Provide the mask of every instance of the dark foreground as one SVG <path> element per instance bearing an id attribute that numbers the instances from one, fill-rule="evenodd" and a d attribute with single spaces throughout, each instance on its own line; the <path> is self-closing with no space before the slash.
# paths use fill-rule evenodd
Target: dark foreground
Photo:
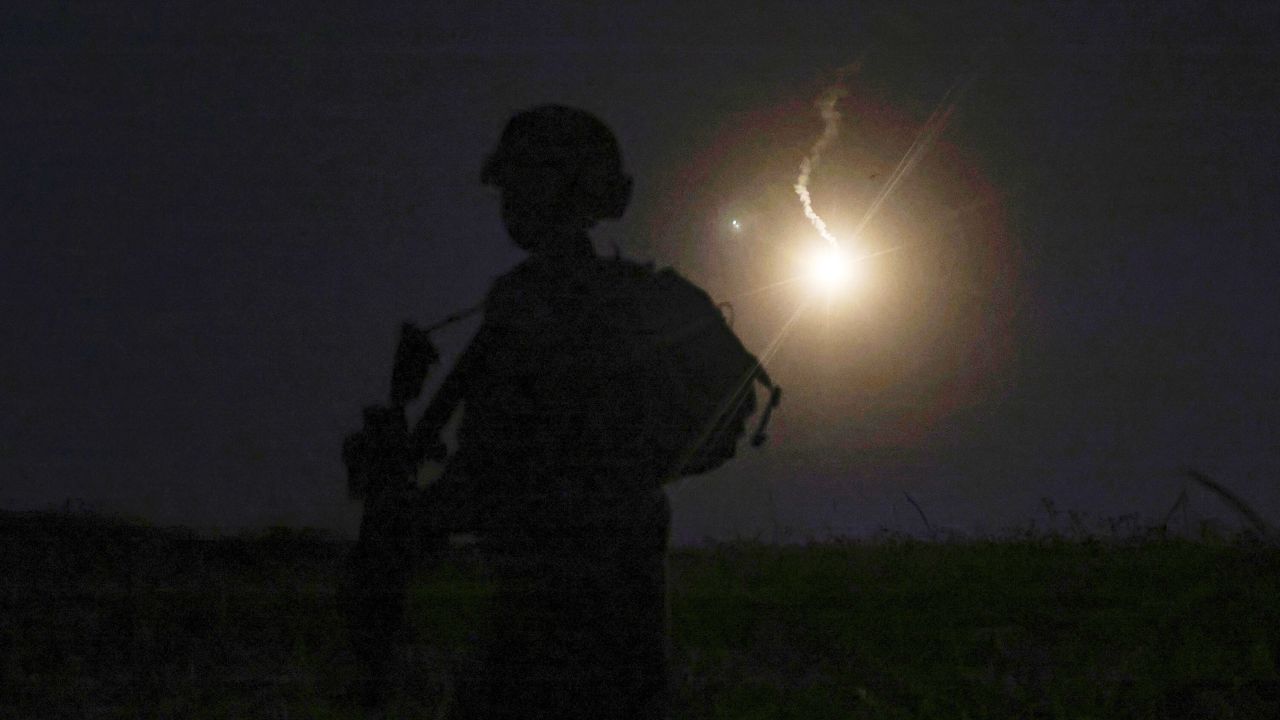
<path id="1" fill-rule="evenodd" d="M 1041 537 L 933 544 L 897 539 L 778 548 L 746 542 L 672 552 L 670 564 L 677 718 L 1276 718 L 1280 712 L 1280 551 L 1245 538 L 1178 540 L 1147 532 L 1141 539 L 1112 540 Z M 0 512 L 0 717 L 361 718 L 346 699 L 351 667 L 333 592 L 347 543 L 313 531 L 279 529 L 251 537 L 211 538 L 81 514 Z M 461 548 L 443 566 L 422 569 L 411 592 L 411 632 L 398 655 L 393 717 L 446 717 L 452 680 L 473 662 L 474 639 L 483 632 L 488 583 L 480 561 Z"/>

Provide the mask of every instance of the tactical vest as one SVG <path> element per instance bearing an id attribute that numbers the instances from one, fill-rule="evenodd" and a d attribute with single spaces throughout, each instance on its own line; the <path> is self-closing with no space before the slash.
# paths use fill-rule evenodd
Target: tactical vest
<path id="1" fill-rule="evenodd" d="M 482 380 L 468 393 L 459 434 L 459 453 L 471 453 L 480 466 L 517 474 L 579 475 L 627 478 L 621 482 L 655 484 L 714 469 L 735 455 L 746 421 L 756 408 L 754 381 L 773 387 L 767 375 L 727 325 L 721 311 L 704 292 L 672 270 L 618 259 L 595 258 L 585 261 L 528 260 L 497 281 L 486 300 L 484 324 L 476 340 L 484 344 Z"/>

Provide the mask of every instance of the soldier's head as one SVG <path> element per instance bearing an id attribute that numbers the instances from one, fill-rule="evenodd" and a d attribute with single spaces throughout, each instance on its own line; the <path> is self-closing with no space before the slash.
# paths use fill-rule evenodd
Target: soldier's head
<path id="1" fill-rule="evenodd" d="M 616 138 L 602 121 L 585 111 L 560 105 L 543 105 L 518 113 L 507 123 L 496 149 L 486 160 L 481 173 L 481 182 L 501 190 L 503 220 L 514 242 L 523 249 L 533 252 L 555 252 L 557 243 L 573 240 L 601 219 L 615 219 L 623 214 L 630 198 L 632 180 L 622 169 L 621 155 Z"/>

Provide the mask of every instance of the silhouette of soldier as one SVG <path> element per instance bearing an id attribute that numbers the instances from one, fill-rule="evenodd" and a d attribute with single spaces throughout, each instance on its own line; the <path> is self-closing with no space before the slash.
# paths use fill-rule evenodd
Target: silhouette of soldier
<path id="1" fill-rule="evenodd" d="M 468 517 L 474 523 L 496 581 L 493 623 L 481 673 L 458 681 L 455 716 L 482 718 L 662 718 L 665 714 L 667 667 L 665 592 L 665 559 L 670 511 L 661 486 L 660 463 L 635 441 L 645 420 L 646 372 L 633 357 L 620 351 L 607 299 L 620 264 L 596 257 L 587 231 L 599 220 L 621 217 L 630 197 L 631 179 L 624 173 L 618 143 L 603 122 L 582 110 L 550 104 L 519 113 L 510 120 L 482 172 L 482 181 L 500 191 L 502 219 L 511 238 L 529 257 L 497 280 L 485 299 L 483 324 L 411 434 L 410 445 L 415 458 L 438 451 L 438 433 L 458 403 L 464 407 L 447 473 L 422 502 L 436 526 Z M 471 501 L 456 502 L 459 492 Z"/>
<path id="2" fill-rule="evenodd" d="M 752 444 L 764 442 L 763 428 L 780 392 L 738 340 L 706 294 L 672 271 L 596 255 L 587 232 L 599 220 L 621 217 L 630 199 L 631 179 L 624 173 L 617 140 L 600 120 L 582 110 L 547 104 L 513 116 L 482 170 L 482 181 L 500 191 L 502 219 L 511 238 L 529 257 L 495 281 L 483 304 L 484 322 L 410 433 L 402 411 L 436 356 L 423 330 L 402 328 L 390 408 L 365 408 L 365 428 L 344 445 L 354 494 L 365 498 L 365 515 L 344 594 L 356 655 L 366 673 L 366 704 L 377 705 L 414 558 L 438 550 L 449 532 L 476 532 L 496 583 L 492 620 L 482 668 L 457 680 L 453 718 L 665 718 L 667 703 L 667 627 L 665 563 L 670 513 L 663 482 L 716 467 L 733 456 L 747 416 L 755 409 L 752 379 L 774 390 Z M 419 462 L 446 456 L 439 432 L 461 407 L 456 446 L 440 479 L 419 492 L 409 479 Z"/>

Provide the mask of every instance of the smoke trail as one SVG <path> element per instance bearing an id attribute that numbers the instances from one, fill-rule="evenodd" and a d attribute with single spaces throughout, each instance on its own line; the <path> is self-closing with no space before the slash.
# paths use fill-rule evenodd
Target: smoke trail
<path id="1" fill-rule="evenodd" d="M 826 91 L 817 103 L 824 125 L 823 131 L 807 156 L 802 159 L 799 174 L 794 189 L 801 201 L 805 215 L 821 236 L 834 246 L 838 244 L 837 240 L 829 231 L 824 220 L 813 210 L 808 186 L 811 174 L 816 167 L 824 150 L 838 136 L 841 114 L 835 106 L 839 99 L 848 93 L 843 87 L 836 85 Z"/>

